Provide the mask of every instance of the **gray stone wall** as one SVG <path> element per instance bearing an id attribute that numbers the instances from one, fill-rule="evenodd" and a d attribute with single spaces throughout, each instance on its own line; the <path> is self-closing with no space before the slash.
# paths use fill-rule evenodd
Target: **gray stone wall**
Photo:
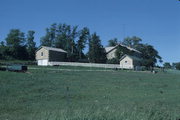
<path id="1" fill-rule="evenodd" d="M 48 65 L 52 66 L 56 65 L 71 66 L 76 66 L 89 67 L 93 67 L 108 68 L 120 68 L 120 65 L 118 64 L 103 64 L 89 63 L 84 63 L 70 62 L 49 62 Z"/>

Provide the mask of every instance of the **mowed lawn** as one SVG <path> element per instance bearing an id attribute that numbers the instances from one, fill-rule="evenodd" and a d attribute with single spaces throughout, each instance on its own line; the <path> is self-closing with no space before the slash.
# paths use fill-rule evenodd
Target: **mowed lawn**
<path id="1" fill-rule="evenodd" d="M 81 69 L 81 71 L 73 71 L 57 70 L 60 68 L 54 67 L 35 67 L 38 69 L 31 69 L 26 73 L 6 72 L 0 71 L 0 120 L 180 120 L 180 74 L 177 72 L 158 73 L 154 74 L 147 72 L 119 71 L 86 71 L 86 69 Z M 67 68 L 71 70 L 71 67 Z"/>

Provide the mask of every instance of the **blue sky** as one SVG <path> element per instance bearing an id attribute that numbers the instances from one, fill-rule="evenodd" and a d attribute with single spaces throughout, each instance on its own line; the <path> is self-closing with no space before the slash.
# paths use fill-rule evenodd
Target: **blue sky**
<path id="1" fill-rule="evenodd" d="M 158 50 L 164 61 L 172 62 L 176 62 L 180 61 L 180 1 L 176 0 L 0 0 L 0 39 L 1 41 L 5 39 L 10 29 L 17 28 L 21 29 L 23 32 L 27 32 L 29 30 L 36 30 L 35 40 L 39 46 L 39 41 L 41 37 L 45 34 L 45 28 L 49 27 L 53 23 L 66 23 L 72 25 L 77 25 L 81 28 L 86 27 L 90 28 L 91 33 L 96 32 L 101 38 L 102 44 L 106 46 L 109 39 L 117 37 L 120 40 L 128 36 L 137 36 L 143 39 L 143 43 L 147 43 L 152 45 Z"/>

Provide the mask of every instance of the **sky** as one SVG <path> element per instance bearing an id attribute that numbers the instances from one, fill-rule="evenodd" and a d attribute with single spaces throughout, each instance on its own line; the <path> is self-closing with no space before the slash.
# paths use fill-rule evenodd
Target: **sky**
<path id="1" fill-rule="evenodd" d="M 136 36 L 140 37 L 143 41 L 143 43 L 147 43 L 153 45 L 158 51 L 164 62 L 180 62 L 180 1 L 176 0 L 0 0 L 0 41 L 4 40 L 11 29 L 19 29 L 23 32 L 27 33 L 28 30 L 33 30 L 36 32 L 35 36 L 35 40 L 38 46 L 41 37 L 45 35 L 45 28 L 49 27 L 52 23 L 64 23 L 69 24 L 74 26 L 77 25 L 81 28 L 86 27 L 90 29 L 91 33 L 96 32 L 100 37 L 104 46 L 107 46 L 108 40 L 113 38 L 117 38 L 121 41 L 126 37 Z"/>

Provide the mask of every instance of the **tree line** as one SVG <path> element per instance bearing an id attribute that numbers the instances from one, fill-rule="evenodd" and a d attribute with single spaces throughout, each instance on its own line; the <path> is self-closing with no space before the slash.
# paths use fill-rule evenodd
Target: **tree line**
<path id="1" fill-rule="evenodd" d="M 165 69 L 175 69 L 180 70 L 180 62 L 176 63 L 174 63 L 170 64 L 169 62 L 165 62 L 163 65 Z"/>
<path id="2" fill-rule="evenodd" d="M 102 46 L 100 37 L 95 33 L 93 33 L 91 34 L 89 29 L 87 27 L 81 28 L 83 29 L 78 29 L 78 26 L 73 26 L 65 24 L 57 24 L 55 23 L 50 26 L 50 27 L 46 29 L 46 34 L 41 39 L 41 45 L 46 46 L 60 48 L 65 50 L 66 52 L 67 50 L 67 60 L 70 61 L 87 61 L 87 58 L 89 58 L 88 62 L 101 63 L 105 63 L 106 61 L 106 55 L 104 47 Z M 87 45 L 89 48 L 88 53 L 86 54 L 83 53 L 83 49 L 84 50 Z"/>
<path id="3" fill-rule="evenodd" d="M 46 28 L 46 32 L 45 35 L 40 38 L 40 46 L 44 46 L 53 47 L 64 49 L 67 53 L 67 61 L 89 62 L 98 63 L 105 63 L 106 61 L 106 55 L 105 50 L 101 42 L 100 36 L 99 36 L 95 33 L 91 34 L 89 29 L 86 27 L 79 29 L 78 26 L 73 26 L 65 24 L 59 24 L 53 23 L 50 27 Z M 4 41 L 1 41 L 0 46 L 0 59 L 3 60 L 35 60 L 35 52 L 37 49 L 36 42 L 35 44 L 34 37 L 35 31 L 31 30 L 26 33 L 23 32 L 19 29 L 11 29 Z M 83 51 L 88 45 L 88 53 L 85 54 Z"/>
<path id="4" fill-rule="evenodd" d="M 0 59 L 5 60 L 34 60 L 35 58 L 36 43 L 34 41 L 34 36 L 35 32 L 31 30 L 26 33 L 28 34 L 26 34 L 18 29 L 12 29 L 5 39 L 5 43 L 4 41 L 1 41 L 0 46 Z"/>
<path id="5" fill-rule="evenodd" d="M 54 23 L 44 30 L 46 31 L 45 35 L 40 38 L 40 46 L 44 46 L 53 47 L 64 49 L 67 53 L 67 61 L 80 62 L 104 63 L 119 63 L 119 59 L 125 54 L 134 55 L 135 53 L 131 51 L 129 51 L 126 47 L 118 46 L 117 50 L 116 51 L 116 56 L 113 60 L 108 60 L 107 61 L 105 48 L 102 45 L 100 36 L 95 33 L 90 33 L 90 32 L 89 28 L 85 27 L 81 29 L 77 26 L 74 26 L 66 24 L 60 24 Z M 3 40 L 0 44 L 0 59 L 5 60 L 35 60 L 35 51 L 38 49 L 34 40 L 35 31 L 31 30 L 30 30 L 26 33 L 25 33 L 18 29 L 11 29 L 4 41 Z M 142 66 L 150 67 L 154 67 L 157 62 L 162 62 L 162 58 L 159 55 L 158 51 L 151 45 L 142 43 L 142 39 L 136 36 L 132 36 L 134 37 L 127 37 L 122 41 L 118 41 L 117 37 L 108 41 L 108 46 L 115 46 L 121 43 L 122 44 L 135 49 L 141 52 L 140 57 L 142 58 L 143 62 L 142 61 Z M 88 52 L 84 53 L 84 48 L 88 48 Z"/>

